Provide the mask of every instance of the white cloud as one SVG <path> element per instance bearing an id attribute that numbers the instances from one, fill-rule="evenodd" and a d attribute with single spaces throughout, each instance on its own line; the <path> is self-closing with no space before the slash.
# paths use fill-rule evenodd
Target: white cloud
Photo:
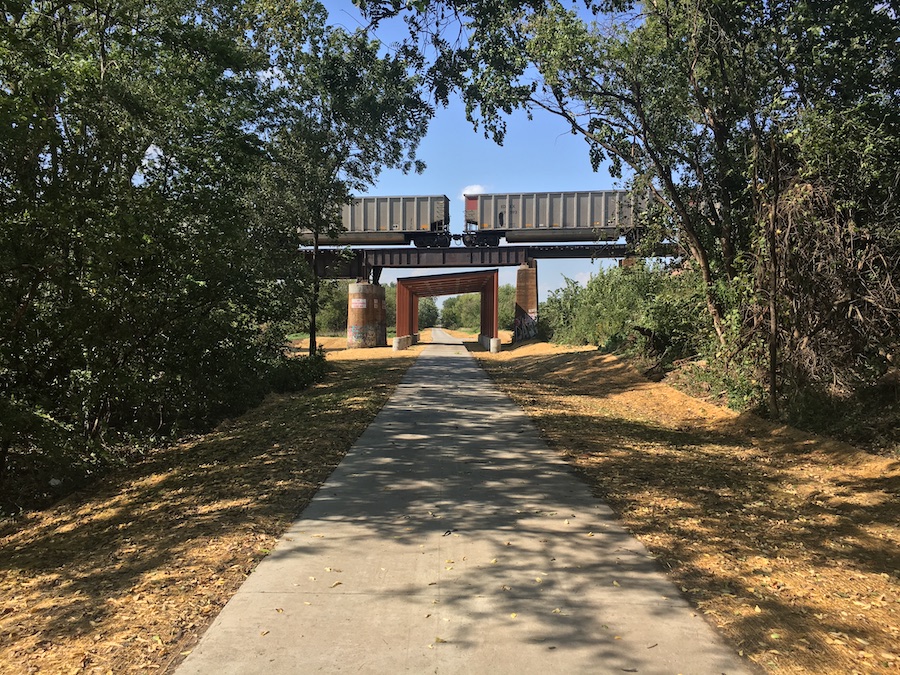
<path id="1" fill-rule="evenodd" d="M 145 172 L 159 167 L 163 158 L 164 154 L 161 148 L 154 144 L 150 144 L 145 151 L 140 166 L 136 168 L 131 180 L 132 184 L 136 186 L 144 185 L 146 178 Z"/>
<path id="2" fill-rule="evenodd" d="M 461 201 L 465 199 L 465 195 L 483 194 L 487 192 L 487 187 L 482 185 L 476 184 L 468 185 L 462 189 L 458 197 Z"/>
<path id="3" fill-rule="evenodd" d="M 144 156 L 142 160 L 142 164 L 145 168 L 158 166 L 163 156 L 163 152 L 161 148 L 154 144 L 150 144 L 145 151 Z"/>
<path id="4" fill-rule="evenodd" d="M 262 83 L 268 84 L 274 87 L 281 85 L 284 81 L 284 72 L 279 68 L 274 66 L 265 70 L 259 71 L 257 75 L 258 80 Z"/>
<path id="5" fill-rule="evenodd" d="M 586 286 L 590 279 L 592 275 L 586 272 L 580 272 L 574 275 L 574 280 L 583 286 Z"/>

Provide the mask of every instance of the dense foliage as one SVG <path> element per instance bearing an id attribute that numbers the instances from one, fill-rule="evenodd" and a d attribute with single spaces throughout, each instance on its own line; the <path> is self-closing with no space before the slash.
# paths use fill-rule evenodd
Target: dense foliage
<path id="1" fill-rule="evenodd" d="M 410 44 L 430 56 L 427 77 L 440 101 L 454 88 L 463 95 L 470 118 L 502 141 L 505 115 L 517 107 L 546 110 L 562 118 L 584 141 L 596 168 L 602 165 L 648 200 L 648 245 L 666 239 L 681 247 L 690 275 L 699 275 L 707 325 L 699 328 L 698 338 L 714 335 L 711 348 L 721 370 L 741 369 L 749 382 L 767 392 L 767 405 L 773 416 L 812 389 L 837 398 L 867 389 L 897 370 L 900 353 L 900 229 L 897 221 L 900 179 L 900 8 L 894 2 L 827 0 L 823 2 L 742 0 L 563 2 L 559 0 L 448 0 L 401 5 L 385 0 L 368 0 L 360 4 L 376 22 L 402 13 L 410 25 Z"/>
<path id="2" fill-rule="evenodd" d="M 541 306 L 540 321 L 545 335 L 555 341 L 567 344 L 595 344 L 610 352 L 625 347 L 670 360 L 682 359 L 697 355 L 709 344 L 708 323 L 705 314 L 702 280 L 696 273 L 673 274 L 663 267 L 639 264 L 631 267 L 615 267 L 604 269 L 592 276 L 585 287 L 569 279 L 565 288 L 553 292 Z"/>
<path id="3" fill-rule="evenodd" d="M 419 300 L 418 315 L 418 327 L 420 330 L 435 326 L 439 320 L 439 310 L 433 297 L 426 297 Z"/>
<path id="4" fill-rule="evenodd" d="M 315 302 L 315 287 L 297 254 L 301 227 L 326 235 L 336 227 L 337 206 L 354 190 L 371 183 L 383 166 L 414 167 L 413 153 L 431 112 L 418 95 L 419 82 L 402 53 L 385 54 L 366 34 L 327 27 L 324 7 L 314 0 L 194 3 L 187 0 L 127 0 L 108 4 L 38 1 L 6 4 L 0 12 L 0 335 L 0 485 L 12 461 L 20 469 L 27 463 L 44 482 L 42 467 L 96 466 L 111 444 L 125 437 L 144 437 L 206 425 L 249 405 L 270 390 L 302 387 L 322 371 L 316 358 L 287 362 L 283 353 L 284 330 L 303 322 Z"/>
<path id="5" fill-rule="evenodd" d="M 451 329 L 466 329 L 474 332 L 480 330 L 481 314 L 481 294 L 473 293 L 445 298 L 441 311 L 440 320 L 443 327 Z M 500 330 L 512 330 L 514 326 L 516 290 L 514 286 L 506 284 L 499 287 L 498 292 L 498 326 Z"/>

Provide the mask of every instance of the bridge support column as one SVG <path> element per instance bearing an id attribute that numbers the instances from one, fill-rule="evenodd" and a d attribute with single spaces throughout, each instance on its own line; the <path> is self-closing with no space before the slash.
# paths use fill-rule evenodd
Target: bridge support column
<path id="1" fill-rule="evenodd" d="M 485 348 L 495 353 L 499 352 L 499 323 L 498 319 L 499 301 L 499 270 L 493 270 L 489 281 L 485 283 L 481 291 L 481 315 L 479 341 Z M 496 348 L 495 352 L 492 347 Z"/>
<path id="2" fill-rule="evenodd" d="M 379 285 L 366 283 L 356 283 L 349 286 L 347 341 L 347 348 L 367 348 L 383 346 L 387 346 L 386 331 L 385 288 Z"/>
<path id="3" fill-rule="evenodd" d="M 412 345 L 411 336 L 417 332 L 417 324 L 418 318 L 417 314 L 418 298 L 416 294 L 411 291 L 405 280 L 400 280 L 397 285 L 396 308 L 396 334 L 398 338 L 410 338 L 410 342 L 404 348 Z"/>
<path id="4" fill-rule="evenodd" d="M 516 342 L 536 337 L 538 326 L 538 299 L 537 266 L 536 260 L 532 260 L 532 266 L 522 265 L 517 269 L 516 298 L 514 321 L 514 332 L 513 341 Z"/>

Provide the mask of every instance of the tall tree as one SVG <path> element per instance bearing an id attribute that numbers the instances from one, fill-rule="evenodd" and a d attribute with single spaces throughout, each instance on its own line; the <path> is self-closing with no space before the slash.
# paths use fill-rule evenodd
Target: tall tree
<path id="1" fill-rule="evenodd" d="M 418 328 L 421 329 L 432 327 L 438 322 L 439 316 L 439 310 L 434 298 L 428 297 L 426 298 L 421 298 L 419 303 L 418 320 Z"/>
<path id="2" fill-rule="evenodd" d="M 884 364 L 897 349 L 898 284 L 894 227 L 885 207 L 896 213 L 898 164 L 889 159 L 876 170 L 874 146 L 890 148 L 897 137 L 898 7 L 872 0 L 805 2 L 711 0 L 638 3 L 624 0 L 578 3 L 553 0 L 449 0 L 398 6 L 386 0 L 369 0 L 360 4 L 376 22 L 402 12 L 410 27 L 410 44 L 431 52 L 427 76 L 439 101 L 454 87 L 463 95 L 470 119 L 501 141 L 507 114 L 515 108 L 542 109 L 564 118 L 574 133 L 584 137 L 595 168 L 606 161 L 612 174 L 651 199 L 647 221 L 657 238 L 679 242 L 704 280 L 707 309 L 719 352 L 726 360 L 749 348 L 761 360 L 768 351 L 772 408 L 782 359 L 823 383 L 838 370 L 856 370 L 860 361 Z M 861 351 L 812 375 L 814 353 L 800 353 L 821 339 L 825 335 L 861 336 L 859 329 L 847 330 L 852 322 L 882 337 L 870 343 L 854 338 Z M 839 284 L 837 274 L 822 275 L 822 270 L 849 269 L 856 255 L 870 281 Z M 823 290 L 838 288 L 849 295 L 829 309 Z M 818 223 L 798 236 L 797 217 L 803 210 Z M 803 249 L 816 241 L 817 266 L 803 266 Z M 853 252 L 843 263 L 834 258 L 840 248 Z M 864 237 L 855 234 L 863 216 L 867 217 Z M 854 171 L 849 182 L 839 172 Z M 830 250 L 827 241 L 843 242 Z"/>
<path id="3" fill-rule="evenodd" d="M 90 464 L 116 432 L 163 433 L 182 425 L 204 425 L 255 400 L 271 386 L 272 373 L 285 365 L 282 329 L 296 323 L 298 310 L 316 306 L 315 287 L 297 262 L 301 227 L 325 234 L 337 228 L 337 207 L 352 191 L 370 183 L 383 166 L 411 166 L 431 109 L 416 96 L 418 80 L 401 54 L 387 54 L 364 34 L 328 29 L 324 6 L 312 0 L 286 2 L 155 0 L 61 3 L 38 0 L 3 5 L 0 14 L 0 317 L 0 481 L 12 448 L 65 454 L 65 462 Z"/>
<path id="4" fill-rule="evenodd" d="M 297 228 L 310 234 L 316 261 L 320 245 L 334 238 L 341 229 L 339 205 L 350 201 L 350 193 L 367 190 L 386 167 L 420 171 L 425 167 L 415 156 L 415 149 L 426 131 L 433 109 L 423 100 L 421 75 L 415 74 L 408 50 L 388 53 L 362 29 L 349 33 L 340 28 L 327 27 L 306 45 L 298 41 L 290 52 L 278 52 L 270 85 L 274 91 L 288 90 L 287 104 L 274 115 L 270 146 L 274 161 L 271 171 L 274 184 L 267 192 L 266 200 Z M 316 351 L 316 316 L 319 288 L 318 269 L 314 264 L 310 316 L 310 355 Z"/>

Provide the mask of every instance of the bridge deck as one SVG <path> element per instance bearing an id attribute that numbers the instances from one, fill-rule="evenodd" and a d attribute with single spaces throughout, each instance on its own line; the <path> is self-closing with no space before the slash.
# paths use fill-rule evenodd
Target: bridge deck
<path id="1" fill-rule="evenodd" d="M 614 243 L 606 244 L 535 246 L 468 247 L 428 248 L 400 247 L 369 249 L 346 249 L 324 248 L 319 250 L 318 269 L 320 276 L 338 278 L 368 278 L 372 273 L 379 274 L 382 268 L 492 267 L 530 265 L 532 260 L 545 259 L 614 259 L 627 257 L 631 253 L 629 245 Z M 660 256 L 673 256 L 672 247 L 661 247 L 656 253 Z M 312 251 L 303 251 L 308 261 L 312 265 Z"/>

